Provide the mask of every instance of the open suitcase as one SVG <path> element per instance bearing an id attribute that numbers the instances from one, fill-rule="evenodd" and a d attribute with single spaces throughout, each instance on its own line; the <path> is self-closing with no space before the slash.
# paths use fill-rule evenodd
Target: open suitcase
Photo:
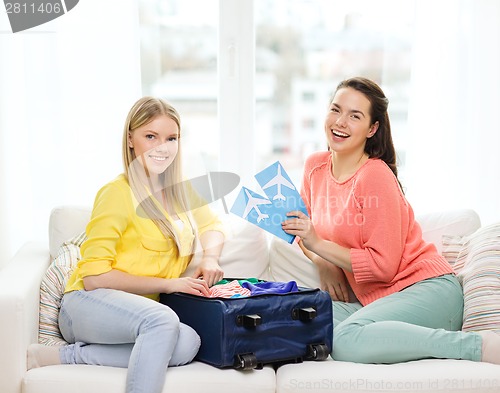
<path id="1" fill-rule="evenodd" d="M 306 360 L 325 360 L 332 350 L 333 338 L 333 314 L 331 298 L 326 291 L 299 287 L 299 291 L 282 294 L 265 294 L 236 298 L 210 298 L 179 293 L 161 295 L 160 301 L 174 310 L 182 322 L 194 328 L 201 337 L 201 347 L 195 359 L 220 368 L 233 368 L 243 370 L 258 369 L 267 364 L 297 363 Z"/>

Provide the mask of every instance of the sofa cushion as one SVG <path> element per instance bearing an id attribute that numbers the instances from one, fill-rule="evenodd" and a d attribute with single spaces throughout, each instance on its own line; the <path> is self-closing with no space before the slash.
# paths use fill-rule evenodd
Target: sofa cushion
<path id="1" fill-rule="evenodd" d="M 463 287 L 464 295 L 464 311 L 463 330 L 474 331 L 489 329 L 500 332 L 500 222 L 482 228 L 468 236 L 444 236 L 443 241 L 443 254 L 452 265 Z"/>
<path id="2" fill-rule="evenodd" d="M 60 248 L 63 243 L 83 232 L 90 218 L 91 212 L 90 208 L 78 206 L 60 206 L 53 209 L 50 215 L 49 222 L 49 249 L 51 258 L 55 258 L 58 254 Z"/>
<path id="3" fill-rule="evenodd" d="M 442 240 L 443 236 L 463 236 L 471 234 L 480 228 L 481 224 L 479 216 L 474 210 L 468 209 L 460 209 L 441 212 L 436 212 L 418 215 L 416 218 L 422 229 L 423 239 L 427 242 L 434 244 L 441 255 L 442 252 Z"/>
<path id="4" fill-rule="evenodd" d="M 40 287 L 39 329 L 38 338 L 39 343 L 47 345 L 62 345 L 66 344 L 59 330 L 58 323 L 58 318 L 61 300 L 67 281 L 80 257 L 80 247 L 86 237 L 84 231 L 71 239 L 63 243 L 56 257 L 49 266 L 42 280 Z"/>
<path id="5" fill-rule="evenodd" d="M 220 218 L 224 226 L 226 236 L 219 263 L 223 270 L 225 277 L 236 278 L 246 278 L 253 277 L 263 279 L 269 279 L 269 261 L 268 242 L 266 232 L 245 220 L 231 214 L 226 215 L 221 215 Z M 188 276 L 192 274 L 201 261 L 202 251 L 199 244 L 194 256 L 183 275 Z"/>
<path id="6" fill-rule="evenodd" d="M 475 393 L 498 392 L 500 387 L 500 366 L 488 363 L 459 360 L 428 359 L 394 364 L 360 364 L 339 361 L 305 362 L 301 364 L 291 364 L 280 367 L 277 371 L 276 392 L 283 393 L 352 393 L 358 392 L 371 393 L 402 393 L 427 393 L 448 392 Z"/>
<path id="7" fill-rule="evenodd" d="M 243 393 L 275 393 L 276 379 L 274 370 L 267 366 L 260 370 L 253 370 L 246 372 L 230 369 L 219 369 L 203 363 L 195 361 L 187 365 L 179 367 L 172 367 L 168 369 L 162 393 L 190 393 L 194 392 L 213 393 L 234 393 L 235 391 Z M 89 393 L 94 392 L 121 393 L 125 392 L 126 377 L 127 369 L 114 367 L 87 365 L 59 365 L 31 369 L 25 374 L 22 384 L 22 393 Z"/>
<path id="8" fill-rule="evenodd" d="M 317 268 L 304 254 L 296 242 L 290 244 L 279 238 L 273 237 L 270 242 L 269 257 L 270 273 L 273 280 L 285 282 L 292 280 L 296 281 L 298 285 L 311 288 L 316 288 L 320 286 L 320 280 Z"/>

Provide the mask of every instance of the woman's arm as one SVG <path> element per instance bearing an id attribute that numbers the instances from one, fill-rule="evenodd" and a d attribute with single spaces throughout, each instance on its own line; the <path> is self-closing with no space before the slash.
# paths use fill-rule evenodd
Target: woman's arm
<path id="1" fill-rule="evenodd" d="M 333 301 L 338 301 L 349 302 L 349 286 L 344 272 L 341 268 L 308 250 L 303 244 L 302 239 L 298 243 L 304 254 L 314 263 L 318 270 L 320 281 L 320 288 L 328 292 Z"/>
<path id="2" fill-rule="evenodd" d="M 101 288 L 115 289 L 140 295 L 146 295 L 158 293 L 164 293 L 181 292 L 198 295 L 201 293 L 206 296 L 209 295 L 207 283 L 203 280 L 188 277 L 173 279 L 166 279 L 155 277 L 149 277 L 133 275 L 116 269 L 113 269 L 105 273 L 97 275 L 91 275 L 83 278 L 85 290 L 91 290 Z"/>
<path id="3" fill-rule="evenodd" d="M 209 287 L 213 285 L 222 279 L 224 274 L 223 270 L 219 265 L 219 259 L 224 243 L 224 235 L 222 232 L 214 230 L 210 230 L 201 234 L 200 240 L 203 250 L 202 258 L 200 264 L 193 274 L 192 278 L 202 278 L 207 283 Z"/>
<path id="4" fill-rule="evenodd" d="M 218 216 L 212 210 L 207 203 L 199 203 L 200 196 L 191 188 L 188 188 L 187 193 L 191 201 L 194 201 L 194 205 L 201 207 L 191 210 L 192 214 L 197 227 L 197 231 L 199 235 L 201 245 L 203 250 L 203 254 L 199 265 L 194 272 L 192 278 L 201 278 L 207 283 L 209 287 L 220 281 L 223 277 L 224 273 L 219 264 L 219 259 L 224 243 L 225 237 L 224 232 L 224 228 Z"/>

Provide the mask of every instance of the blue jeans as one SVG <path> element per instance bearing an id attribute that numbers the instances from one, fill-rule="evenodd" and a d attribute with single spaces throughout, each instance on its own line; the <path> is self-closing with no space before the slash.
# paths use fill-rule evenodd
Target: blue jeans
<path id="1" fill-rule="evenodd" d="M 481 336 L 475 333 L 461 331 L 463 312 L 463 293 L 459 282 L 454 275 L 445 275 L 419 282 L 400 291 L 377 300 L 363 307 L 360 303 L 333 302 L 334 312 L 334 349 L 331 356 L 335 359 L 363 363 L 394 363 L 429 358 L 462 359 L 477 361 L 481 360 Z"/>
<path id="2" fill-rule="evenodd" d="M 59 326 L 64 339 L 71 344 L 61 348 L 60 355 L 62 364 L 86 364 L 122 367 L 128 367 L 126 393 L 154 393 L 162 391 L 166 374 L 167 366 L 175 366 L 189 363 L 197 353 L 200 345 L 200 337 L 192 328 L 179 322 L 178 316 L 167 306 L 145 297 L 111 289 L 98 289 L 90 291 L 75 291 L 64 294 L 59 315 Z"/>

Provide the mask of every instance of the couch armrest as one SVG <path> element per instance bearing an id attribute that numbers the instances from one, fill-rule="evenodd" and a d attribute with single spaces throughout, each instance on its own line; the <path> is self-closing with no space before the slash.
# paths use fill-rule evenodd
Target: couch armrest
<path id="1" fill-rule="evenodd" d="M 48 247 L 33 242 L 25 244 L 0 271 L 0 308 L 1 312 L 0 335 L 1 344 L 0 367 L 0 392 L 15 393 L 21 392 L 21 382 L 26 370 L 26 354 L 28 345 L 37 341 L 38 334 L 39 302 L 39 291 L 41 281 L 50 261 Z"/>

